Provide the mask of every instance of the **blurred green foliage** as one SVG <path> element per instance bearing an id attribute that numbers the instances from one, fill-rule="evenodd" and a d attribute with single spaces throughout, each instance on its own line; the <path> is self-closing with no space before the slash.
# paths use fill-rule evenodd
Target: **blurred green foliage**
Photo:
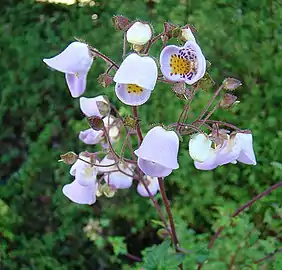
<path id="1" fill-rule="evenodd" d="M 233 269 L 282 269 L 282 256 L 278 254 L 265 261 L 255 262 L 281 248 L 282 214 L 282 189 L 276 191 L 254 204 L 251 208 L 233 220 L 229 218 L 235 209 L 271 185 L 281 180 L 282 172 L 282 120 L 281 116 L 282 86 L 282 53 L 281 49 L 282 35 L 282 0 L 201 0 L 160 0 L 134 1 L 126 0 L 96 1 L 94 6 L 42 4 L 29 0 L 16 1 L 6 0 L 1 2 L 0 31 L 0 67 L 2 71 L 0 75 L 0 227 L 1 269 L 138 269 L 133 260 L 125 256 L 127 252 L 144 258 L 143 269 L 177 269 L 175 260 L 185 260 L 184 269 L 195 269 L 198 262 L 205 262 L 203 269 L 210 270 Z M 245 165 L 228 165 L 209 172 L 202 172 L 195 169 L 187 150 L 188 137 L 183 140 L 179 158 L 181 168 L 165 180 L 177 226 L 177 230 L 182 248 L 188 251 L 184 258 L 176 258 L 165 242 L 160 246 L 152 246 L 161 243 L 155 232 L 161 227 L 150 221 L 158 217 L 149 200 L 138 196 L 134 188 L 120 192 L 112 199 L 101 198 L 93 207 L 75 205 L 62 195 L 61 187 L 72 180 L 67 166 L 56 163 L 60 154 L 71 150 L 78 152 L 89 149 L 77 139 L 78 133 L 85 124 L 77 102 L 69 94 L 62 74 L 50 71 L 42 62 L 42 58 L 55 55 L 76 37 L 84 39 L 116 61 L 121 62 L 122 34 L 115 31 L 111 24 L 112 14 L 122 14 L 132 19 L 152 20 L 156 32 L 161 31 L 163 20 L 182 25 L 191 22 L 197 29 L 197 38 L 206 57 L 212 64 L 210 72 L 218 85 L 226 76 L 240 79 L 244 84 L 236 92 L 241 103 L 231 111 L 218 110 L 212 118 L 233 123 L 239 127 L 252 130 L 258 165 L 254 167 Z M 169 123 L 175 122 L 184 104 L 167 86 L 159 84 L 148 101 L 140 110 L 143 130 L 148 130 L 150 124 L 157 122 Z M 112 87 L 104 89 L 97 84 L 97 77 L 107 68 L 99 58 L 94 64 L 89 75 L 86 97 L 105 93 L 124 115 L 131 111 L 117 100 Z M 194 101 L 189 119 L 193 120 L 215 90 L 209 91 L 200 93 Z M 211 250 L 207 250 L 207 244 L 213 234 L 222 224 L 227 226 Z M 151 52 L 158 53 L 161 45 L 157 44 Z M 92 19 L 92 14 L 97 14 L 97 19 Z"/>

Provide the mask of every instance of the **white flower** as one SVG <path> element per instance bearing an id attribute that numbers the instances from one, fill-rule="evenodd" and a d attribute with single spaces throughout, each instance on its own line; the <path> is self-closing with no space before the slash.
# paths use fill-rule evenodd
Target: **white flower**
<path id="1" fill-rule="evenodd" d="M 120 67 L 117 71 L 113 79 L 116 83 L 115 90 L 117 97 L 124 103 L 128 105 L 135 106 L 142 105 L 150 98 L 151 92 L 154 88 L 157 80 L 158 72 L 157 66 L 155 62 L 151 57 L 145 56 L 142 57 L 134 53 L 133 53 L 125 58 Z"/>
<path id="2" fill-rule="evenodd" d="M 158 126 L 151 129 L 146 135 L 142 143 L 138 149 L 134 152 L 138 157 L 138 165 L 141 170 L 147 175 L 155 177 L 163 177 L 167 176 L 175 169 L 179 169 L 177 158 L 179 147 L 179 139 L 174 131 L 166 131 L 163 127 Z"/>
<path id="3" fill-rule="evenodd" d="M 97 187 L 96 178 L 98 171 L 97 167 L 89 164 L 81 160 L 77 160 L 73 165 L 70 170 L 71 175 L 75 176 L 75 180 L 70 184 L 65 185 L 62 190 L 65 196 L 66 196 L 72 201 L 79 204 L 94 204 L 96 201 L 96 193 Z M 85 161 L 90 162 L 91 158 L 83 154 L 79 154 L 80 158 L 84 159 Z M 100 163 L 96 160 L 95 160 L 95 165 Z"/>
<path id="4" fill-rule="evenodd" d="M 152 35 L 152 30 L 149 24 L 139 22 L 135 22 L 128 30 L 126 34 L 127 41 L 132 44 L 140 45 L 144 45 L 145 44 L 151 39 Z"/>
<path id="5" fill-rule="evenodd" d="M 93 61 L 93 57 L 90 54 L 89 49 L 87 44 L 80 42 L 72 42 L 66 49 L 59 54 L 52 58 L 48 58 L 42 59 L 46 64 L 52 68 L 61 72 L 65 73 L 66 80 L 71 94 L 74 97 L 78 97 L 85 91 L 86 85 L 86 78 Z"/>

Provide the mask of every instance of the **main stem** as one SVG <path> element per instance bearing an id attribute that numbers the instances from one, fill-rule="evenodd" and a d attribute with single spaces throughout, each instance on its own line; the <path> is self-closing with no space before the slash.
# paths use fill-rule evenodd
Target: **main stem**
<path id="1" fill-rule="evenodd" d="M 178 248 L 178 240 L 176 232 L 175 225 L 173 217 L 170 206 L 170 203 L 168 199 L 165 190 L 164 181 L 165 180 L 159 177 L 158 180 L 159 185 L 162 198 L 168 217 L 170 225 L 171 232 L 173 244 L 174 244 L 176 251 Z"/>

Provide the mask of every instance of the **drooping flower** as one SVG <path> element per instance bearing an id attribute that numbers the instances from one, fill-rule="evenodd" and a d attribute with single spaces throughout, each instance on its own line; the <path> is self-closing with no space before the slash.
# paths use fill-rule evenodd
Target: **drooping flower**
<path id="1" fill-rule="evenodd" d="M 113 80 L 116 82 L 115 91 L 118 98 L 124 103 L 128 105 L 135 106 L 141 105 L 145 103 L 149 98 L 153 89 L 154 89 L 157 79 L 158 73 L 157 66 L 155 62 L 151 57 L 145 56 L 140 56 L 134 53 L 127 56 L 116 73 Z"/>
<path id="2" fill-rule="evenodd" d="M 108 165 L 108 167 L 99 167 L 99 172 L 105 173 L 104 178 L 108 185 L 112 186 L 117 189 L 124 189 L 129 188 L 132 184 L 133 178 L 133 174 L 132 170 L 130 166 L 124 162 L 122 162 L 116 163 L 115 160 L 110 158 L 109 156 L 105 156 L 101 162 L 100 165 L 104 165 L 102 166 Z"/>
<path id="3" fill-rule="evenodd" d="M 51 58 L 46 58 L 42 60 L 50 67 L 61 72 L 65 73 L 66 81 L 70 91 L 72 97 L 78 97 L 85 91 L 86 87 L 86 78 L 93 61 L 93 57 L 91 55 L 87 44 L 80 42 L 75 41 L 68 45 L 68 47 L 59 54 Z"/>
<path id="4" fill-rule="evenodd" d="M 180 47 L 173 45 L 166 46 L 162 51 L 160 55 L 160 60 L 161 70 L 163 74 L 168 80 L 178 82 L 183 81 L 188 84 L 191 85 L 198 81 L 204 76 L 206 69 L 206 60 L 200 48 L 196 42 L 190 40 L 186 42 L 184 46 Z"/>
<path id="5" fill-rule="evenodd" d="M 152 35 L 152 30 L 149 24 L 140 22 L 135 22 L 128 30 L 126 34 L 127 41 L 132 44 L 137 45 L 143 45 L 145 44 L 151 39 Z"/>
<path id="6" fill-rule="evenodd" d="M 143 178 L 144 180 L 144 184 L 146 185 L 152 196 L 156 195 L 160 188 L 159 186 L 158 179 L 157 177 L 144 176 Z M 138 184 L 137 188 L 137 192 L 142 196 L 144 197 L 148 197 L 150 196 L 147 190 L 141 181 Z"/>
<path id="7" fill-rule="evenodd" d="M 142 143 L 138 149 L 134 152 L 138 157 L 138 165 L 141 170 L 147 175 L 155 177 L 163 177 L 167 176 L 175 169 L 179 169 L 177 158 L 179 147 L 179 139 L 177 135 L 174 131 L 168 131 L 161 127 L 158 126 L 151 129 L 146 135 Z"/>
<path id="8" fill-rule="evenodd" d="M 96 131 L 91 128 L 80 132 L 79 135 L 79 139 L 86 144 L 92 145 L 97 144 L 102 140 L 103 136 L 103 131 Z"/>
<path id="9" fill-rule="evenodd" d="M 236 164 L 238 161 L 247 164 L 252 165 L 256 165 L 256 160 L 253 148 L 252 134 L 242 133 L 237 133 L 233 136 L 228 136 L 226 140 L 222 144 L 210 149 L 211 153 L 204 161 L 200 162 L 195 160 L 194 164 L 197 169 L 204 170 L 211 170 L 216 168 L 216 167 L 230 163 Z"/>
<path id="10" fill-rule="evenodd" d="M 108 101 L 104 98 L 106 97 L 99 95 L 101 96 L 99 96 L 92 98 L 81 97 L 80 100 L 80 108 L 83 113 L 88 117 L 93 116 L 103 117 L 109 110 L 109 106 Z"/>
<path id="11" fill-rule="evenodd" d="M 71 183 L 64 186 L 62 190 L 65 196 L 69 198 L 72 201 L 79 204 L 94 204 L 96 201 L 96 197 L 97 185 L 96 178 L 98 171 L 97 167 L 91 165 L 81 160 L 77 160 L 73 165 L 70 170 L 70 174 L 74 176 L 75 180 Z M 90 157 L 84 154 L 81 154 L 78 156 L 88 162 L 92 161 Z M 95 159 L 96 166 L 99 162 Z"/>
<path id="12" fill-rule="evenodd" d="M 181 37 L 186 41 L 191 41 L 196 42 L 196 40 L 189 26 L 188 28 L 186 28 L 182 29 Z"/>

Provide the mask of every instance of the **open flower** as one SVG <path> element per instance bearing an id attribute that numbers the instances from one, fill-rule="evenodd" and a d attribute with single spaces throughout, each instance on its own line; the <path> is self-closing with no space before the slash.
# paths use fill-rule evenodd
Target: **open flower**
<path id="1" fill-rule="evenodd" d="M 180 47 L 173 45 L 166 46 L 162 51 L 160 55 L 160 60 L 161 70 L 164 76 L 169 80 L 178 82 L 183 81 L 188 84 L 191 85 L 198 81 L 204 76 L 206 69 L 206 61 L 204 56 L 200 48 L 196 42 L 192 41 L 187 41 L 183 47 Z"/>
<path id="2" fill-rule="evenodd" d="M 42 59 L 46 64 L 52 68 L 61 72 L 65 73 L 66 80 L 71 94 L 74 97 L 78 97 L 85 91 L 86 85 L 86 80 L 88 72 L 93 62 L 93 58 L 90 54 L 89 49 L 87 44 L 80 42 L 75 41 L 71 43 L 66 49 L 59 54 L 52 58 L 48 58 Z"/>
<path id="3" fill-rule="evenodd" d="M 179 169 L 177 158 L 179 147 L 179 139 L 177 135 L 174 131 L 168 131 L 161 127 L 158 126 L 151 129 L 146 135 L 142 143 L 138 149 L 134 152 L 138 157 L 138 165 L 141 170 L 147 175 L 155 177 L 163 177 L 167 176 L 175 169 Z"/>
<path id="4" fill-rule="evenodd" d="M 71 183 L 64 186 L 62 192 L 63 190 L 64 195 L 68 197 L 72 201 L 79 204 L 94 204 L 96 201 L 96 194 L 97 188 L 96 177 L 98 172 L 97 167 L 91 165 L 81 160 L 77 160 L 73 165 L 70 170 L 71 175 L 75 176 L 75 180 Z M 90 162 L 91 158 L 83 154 L 78 155 L 86 161 Z M 95 164 L 99 163 L 96 159 Z"/>
<path id="5" fill-rule="evenodd" d="M 144 184 L 146 185 L 152 196 L 156 195 L 160 188 L 159 186 L 158 179 L 157 177 L 151 177 L 146 175 L 142 178 L 144 179 Z M 140 195 L 144 197 L 148 197 L 150 196 L 147 190 L 141 181 L 140 181 L 137 187 L 137 191 Z"/>
<path id="6" fill-rule="evenodd" d="M 132 44 L 137 45 L 143 45 L 145 44 L 151 39 L 152 35 L 152 30 L 149 24 L 145 23 L 137 22 L 135 22 L 128 30 L 126 34 L 127 41 Z"/>
<path id="7" fill-rule="evenodd" d="M 112 186 L 117 189 L 124 189 L 129 188 L 132 184 L 133 178 L 133 174 L 130 166 L 124 162 L 122 162 L 116 163 L 114 159 L 112 159 L 108 156 L 105 156 L 101 162 L 100 165 L 104 165 L 102 166 L 108 165 L 108 167 L 99 167 L 99 172 L 105 173 L 104 178 L 108 185 Z"/>
<path id="8" fill-rule="evenodd" d="M 252 165 L 256 165 L 256 160 L 253 148 L 252 134 L 240 133 L 235 134 L 237 135 L 232 136 L 228 136 L 226 140 L 220 145 L 215 146 L 215 148 L 210 148 L 210 154 L 206 158 L 206 159 L 199 162 L 199 160 L 195 160 L 194 164 L 197 169 L 204 170 L 210 170 L 214 169 L 219 166 L 230 163 L 234 164 L 238 161 L 247 164 Z M 203 148 L 199 148 L 199 150 Z"/>
<path id="9" fill-rule="evenodd" d="M 83 113 L 87 116 L 89 117 L 92 116 L 97 116 L 101 118 L 109 111 L 109 106 L 108 102 L 102 95 L 92 98 L 81 97 L 80 100 L 80 108 Z"/>
<path id="10" fill-rule="evenodd" d="M 212 155 L 214 154 L 213 148 L 211 147 L 212 143 L 212 141 L 206 135 L 201 133 L 202 134 L 199 134 L 192 136 L 189 142 L 189 153 L 192 158 L 196 161 L 200 162 L 204 162 L 206 160 Z"/>
<path id="11" fill-rule="evenodd" d="M 153 89 L 154 89 L 157 79 L 158 73 L 157 66 L 155 62 L 151 57 L 145 56 L 142 57 L 134 53 L 133 53 L 125 58 L 120 67 L 117 71 L 113 79 L 116 83 L 115 90 L 117 97 L 124 103 L 128 105 L 135 106 L 141 105 L 145 103 L 149 98 Z"/>

